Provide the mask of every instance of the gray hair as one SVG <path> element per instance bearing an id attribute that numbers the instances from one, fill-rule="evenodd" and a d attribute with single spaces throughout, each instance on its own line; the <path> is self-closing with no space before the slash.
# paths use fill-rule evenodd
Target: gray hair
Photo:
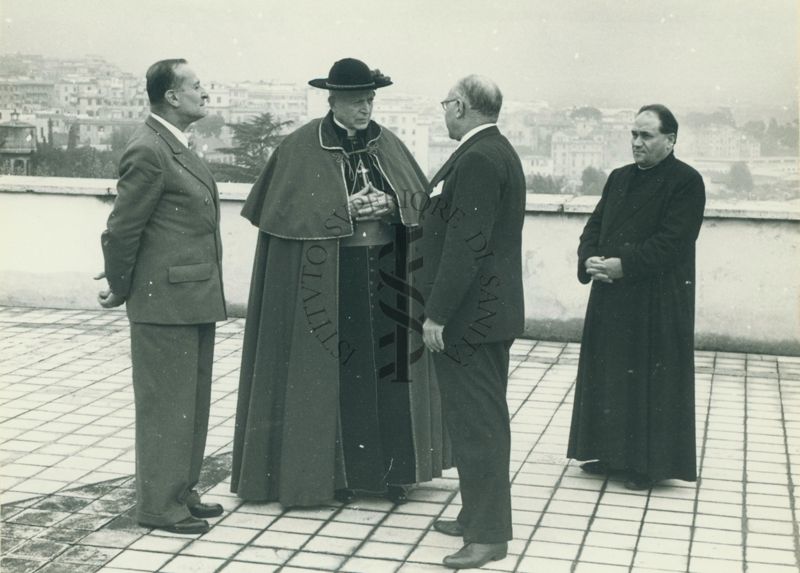
<path id="1" fill-rule="evenodd" d="M 344 92 L 351 92 L 349 93 L 358 92 L 371 92 L 374 97 L 375 90 L 368 88 L 361 90 L 328 90 L 328 97 L 327 99 L 329 106 L 336 100 L 338 95 Z"/>
<path id="2" fill-rule="evenodd" d="M 474 74 L 465 77 L 458 81 L 456 85 L 456 90 L 469 102 L 469 107 L 484 116 L 494 121 L 497 120 L 502 105 L 503 97 L 501 92 L 497 85 L 490 79 L 484 76 Z"/>

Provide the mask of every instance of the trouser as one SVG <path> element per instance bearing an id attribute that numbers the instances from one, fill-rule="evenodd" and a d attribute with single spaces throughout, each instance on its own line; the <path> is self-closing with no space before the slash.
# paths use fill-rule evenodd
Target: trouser
<path id="1" fill-rule="evenodd" d="M 464 527 L 464 543 L 499 543 L 512 539 L 511 504 L 509 473 L 510 453 L 510 421 L 506 398 L 510 340 L 469 346 L 458 345 L 448 346 L 446 353 L 435 353 L 433 357 L 442 395 L 442 406 L 458 472 L 462 502 L 462 508 L 457 520 Z"/>
<path id="2" fill-rule="evenodd" d="M 192 325 L 163 325 L 131 323 L 131 348 L 136 417 L 136 481 L 137 499 L 136 516 L 139 523 L 153 526 L 168 525 L 189 517 L 188 505 L 199 503 L 199 497 L 194 489 L 199 480 L 208 426 L 215 328 L 215 323 Z"/>

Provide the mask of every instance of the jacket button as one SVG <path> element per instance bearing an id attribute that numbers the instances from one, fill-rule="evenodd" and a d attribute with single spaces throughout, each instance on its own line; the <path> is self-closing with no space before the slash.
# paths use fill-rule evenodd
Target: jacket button
<path id="1" fill-rule="evenodd" d="M 210 199 L 206 197 L 204 200 L 204 202 L 207 206 L 210 202 Z"/>

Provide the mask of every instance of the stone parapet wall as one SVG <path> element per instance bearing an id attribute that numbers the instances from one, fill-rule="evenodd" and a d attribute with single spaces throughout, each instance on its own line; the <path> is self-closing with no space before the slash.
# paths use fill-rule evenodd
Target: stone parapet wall
<path id="1" fill-rule="evenodd" d="M 697 297 L 696 330 L 698 347 L 723 350 L 800 355 L 800 202 L 711 201 L 707 203 L 704 223 L 697 246 Z M 115 194 L 115 180 L 0 176 L 0 304 L 62 308 L 94 308 L 96 292 L 103 285 L 91 279 L 103 266 L 99 240 Z M 576 249 L 579 234 L 598 197 L 530 194 L 527 200 L 523 250 L 523 269 L 526 298 L 526 335 L 540 339 L 579 340 L 589 290 L 576 279 Z M 220 184 L 226 295 L 233 315 L 245 312 L 256 232 L 238 213 L 250 186 L 242 184 Z"/>

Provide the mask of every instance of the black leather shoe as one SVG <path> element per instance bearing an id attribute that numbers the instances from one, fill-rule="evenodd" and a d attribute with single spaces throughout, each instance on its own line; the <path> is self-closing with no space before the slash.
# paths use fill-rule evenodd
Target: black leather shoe
<path id="1" fill-rule="evenodd" d="M 386 498 L 395 504 L 400 505 L 404 504 L 408 502 L 407 491 L 403 486 L 397 485 L 388 485 L 387 487 Z"/>
<path id="2" fill-rule="evenodd" d="M 222 505 L 214 503 L 213 504 L 199 503 L 189 507 L 190 514 L 197 518 L 210 518 L 222 515 L 223 511 Z"/>
<path id="3" fill-rule="evenodd" d="M 605 463 L 601 461 L 589 461 L 591 462 L 586 462 L 580 465 L 581 470 L 588 474 L 595 475 L 604 475 L 609 473 L 609 469 Z"/>
<path id="4" fill-rule="evenodd" d="M 347 504 L 351 502 L 355 499 L 356 495 L 354 490 L 346 488 L 341 489 L 334 490 L 334 499 L 344 504 Z"/>
<path id="5" fill-rule="evenodd" d="M 624 487 L 630 490 L 639 491 L 648 490 L 652 488 L 654 484 L 654 481 L 650 479 L 647 475 L 635 473 L 628 474 L 628 479 L 624 483 Z"/>
<path id="6" fill-rule="evenodd" d="M 209 525 L 207 521 L 203 519 L 198 519 L 194 517 L 189 517 L 173 524 L 158 526 L 146 525 L 144 526 L 163 530 L 174 533 L 192 535 L 205 533 L 209 531 Z"/>
<path id="7" fill-rule="evenodd" d="M 464 529 L 462 525 L 456 520 L 435 520 L 433 526 L 434 529 L 439 532 L 447 535 L 459 537 L 463 537 Z"/>
<path id="8" fill-rule="evenodd" d="M 443 563 L 445 566 L 453 569 L 462 569 L 479 568 L 491 561 L 495 561 L 505 558 L 507 554 L 507 542 L 485 544 L 477 543 L 469 543 L 463 547 L 457 552 L 444 558 Z"/>

